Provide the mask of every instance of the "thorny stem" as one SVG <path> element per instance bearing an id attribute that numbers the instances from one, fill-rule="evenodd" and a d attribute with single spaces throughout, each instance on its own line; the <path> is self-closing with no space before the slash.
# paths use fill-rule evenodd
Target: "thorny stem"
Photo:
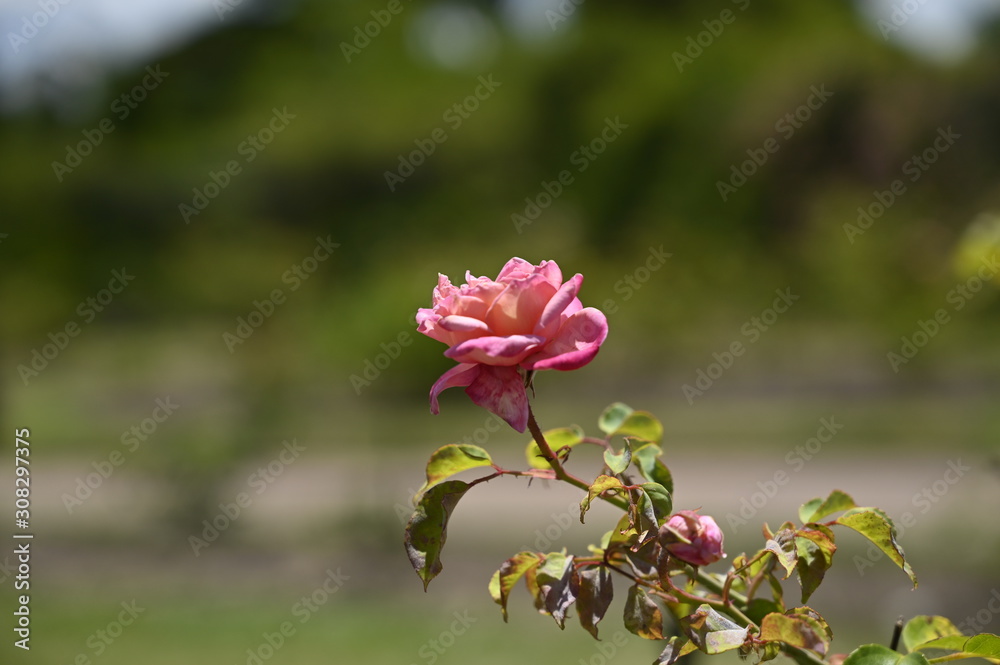
<path id="1" fill-rule="evenodd" d="M 745 607 L 749 599 L 729 589 L 730 580 L 724 585 L 700 569 L 694 568 L 691 575 L 707 589 L 720 595 L 721 600 L 714 600 L 691 594 L 669 583 L 669 575 L 667 579 L 672 591 L 686 599 L 711 606 L 722 611 L 748 626 L 757 626 L 745 613 L 734 605 L 734 601 Z M 582 489 L 589 491 L 590 487 L 585 481 L 567 472 L 558 457 L 547 442 L 538 425 L 529 402 L 528 411 L 528 428 L 541 452 L 552 468 L 556 478 Z M 795 654 L 799 662 L 808 661 L 816 665 L 830 665 L 815 653 L 786 643 L 780 643 L 780 649 L 787 654 Z M 617 567 L 608 560 L 605 552 L 604 565 L 639 584 L 649 587 L 656 595 L 662 595 L 669 600 L 673 599 L 669 593 L 646 580 Z M 602 496 L 603 499 L 624 510 L 628 510 L 629 503 L 616 496 Z M 504 474 L 499 472 L 474 482 L 482 482 Z M 943 662 L 950 659 L 946 657 L 931 662 Z M 761 580 L 757 579 L 754 589 Z M 515 471 L 515 475 L 523 475 Z"/>
<path id="2" fill-rule="evenodd" d="M 731 586 L 734 581 L 736 576 L 753 564 L 760 560 L 768 551 L 763 550 L 738 569 L 732 570 L 727 576 L 721 592 L 722 598 L 727 605 L 731 603 L 730 598 L 731 590 Z M 749 597 L 742 602 L 746 603 Z"/>
<path id="3" fill-rule="evenodd" d="M 590 485 L 581 479 L 567 472 L 558 457 L 551 448 L 538 425 L 529 403 L 528 412 L 528 427 L 543 456 L 549 463 L 555 473 L 556 479 L 569 483 L 581 489 L 589 491 Z M 607 501 L 624 510 L 628 509 L 629 503 L 616 496 L 601 496 Z"/>

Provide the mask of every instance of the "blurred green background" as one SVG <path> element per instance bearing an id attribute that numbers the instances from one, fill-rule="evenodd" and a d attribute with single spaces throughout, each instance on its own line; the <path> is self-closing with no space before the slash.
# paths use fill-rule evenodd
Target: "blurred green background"
<path id="1" fill-rule="evenodd" d="M 664 420 L 666 459 L 677 479 L 675 505 L 714 514 L 726 532 L 729 556 L 759 546 L 757 523 L 790 520 L 799 503 L 837 487 L 912 523 L 900 537 L 922 582 L 916 592 L 885 559 L 869 567 L 861 540 L 844 536 L 837 564 L 810 604 L 831 620 L 838 650 L 888 638 L 896 616 L 938 612 L 1000 632 L 989 603 L 1000 596 L 1000 445 L 1000 268 L 1000 29 L 995 2 L 666 2 L 191 2 L 74 0 L 71 5 L 11 1 L 2 7 L 0 161 L 4 431 L 31 428 L 33 649 L 27 655 L 4 641 L 2 658 L 51 663 L 365 663 L 381 664 L 650 662 L 658 648 L 625 633 L 613 608 L 596 643 L 575 625 L 561 633 L 518 594 L 507 626 L 485 591 L 491 571 L 520 548 L 581 548 L 607 530 L 611 513 L 566 525 L 577 493 L 505 479 L 479 487 L 457 508 L 441 575 L 424 595 L 400 545 L 410 495 L 423 481 L 422 464 L 437 446 L 470 438 L 507 466 L 522 465 L 525 437 L 499 429 L 459 391 L 446 392 L 437 418 L 426 409 L 429 386 L 450 365 L 440 344 L 414 333 L 414 311 L 428 305 L 438 274 L 494 276 L 511 256 L 557 260 L 566 275 L 585 274 L 581 300 L 608 313 L 611 333 L 597 359 L 581 372 L 538 375 L 536 411 L 543 428 L 578 423 L 594 432 L 598 413 L 613 400 L 651 411 Z M 825 417 L 844 425 L 822 449 L 800 454 Z M 13 545 L 0 554 L 6 609 L 14 604 Z M 112 625 L 132 600 L 144 611 L 120 631 Z M 13 498 L 13 463 L 4 456 L 0 488 Z M 796 297 L 784 313 L 772 309 L 781 292 Z M 597 460 L 573 459 L 586 474 Z"/>

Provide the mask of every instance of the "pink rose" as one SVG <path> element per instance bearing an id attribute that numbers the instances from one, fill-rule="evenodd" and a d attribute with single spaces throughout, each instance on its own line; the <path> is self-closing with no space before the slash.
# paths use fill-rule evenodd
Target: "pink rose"
<path id="1" fill-rule="evenodd" d="M 512 258 L 503 268 L 495 280 L 466 274 L 466 284 L 456 287 L 442 274 L 433 293 L 432 309 L 420 308 L 417 314 L 418 331 L 450 346 L 444 355 L 457 361 L 458 365 L 444 373 L 430 390 L 431 412 L 439 413 L 438 396 L 446 388 L 466 386 L 466 392 L 474 402 L 500 416 L 519 432 L 523 432 L 527 426 L 528 406 L 523 370 L 571 370 L 584 366 L 594 358 L 607 334 L 607 319 L 598 309 L 582 307 L 577 295 L 584 277 L 578 273 L 563 284 L 559 266 L 554 261 L 543 261 L 536 266 L 520 258 Z"/>
<path id="2" fill-rule="evenodd" d="M 723 533 L 712 517 L 699 515 L 694 511 L 680 511 L 669 518 L 659 531 L 659 543 L 668 551 L 679 559 L 696 566 L 707 565 L 723 558 Z M 683 537 L 687 543 L 678 538 L 677 534 Z"/>

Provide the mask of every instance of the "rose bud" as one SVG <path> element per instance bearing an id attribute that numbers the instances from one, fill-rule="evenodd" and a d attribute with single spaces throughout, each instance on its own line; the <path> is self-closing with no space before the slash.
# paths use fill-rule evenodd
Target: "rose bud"
<path id="1" fill-rule="evenodd" d="M 681 560 L 696 566 L 707 565 L 726 557 L 723 551 L 723 533 L 712 517 L 699 515 L 694 511 L 685 510 L 674 514 L 659 530 L 658 538 L 660 545 L 674 556 Z"/>

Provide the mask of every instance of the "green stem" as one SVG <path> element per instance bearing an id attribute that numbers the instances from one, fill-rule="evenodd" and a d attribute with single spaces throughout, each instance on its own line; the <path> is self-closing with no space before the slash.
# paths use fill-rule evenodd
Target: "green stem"
<path id="1" fill-rule="evenodd" d="M 581 479 L 567 472 L 558 457 L 551 448 L 538 425 L 529 403 L 528 412 L 528 427 L 543 456 L 548 462 L 554 471 L 556 479 L 566 482 L 589 492 L 590 485 Z M 616 496 L 602 496 L 603 499 L 624 510 L 628 510 L 628 502 Z"/>
<path id="2" fill-rule="evenodd" d="M 724 589 L 724 584 L 720 582 L 700 568 L 696 569 L 692 567 L 690 573 L 700 583 L 706 588 L 722 596 Z M 738 603 L 745 608 L 747 604 L 747 598 L 741 594 L 730 589 L 728 593 L 730 604 Z"/>

